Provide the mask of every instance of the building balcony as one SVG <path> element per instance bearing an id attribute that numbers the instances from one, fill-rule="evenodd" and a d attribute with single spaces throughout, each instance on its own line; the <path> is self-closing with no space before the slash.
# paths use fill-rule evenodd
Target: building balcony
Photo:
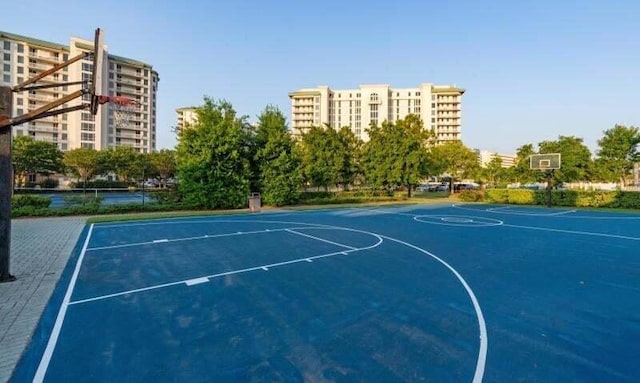
<path id="1" fill-rule="evenodd" d="M 117 86 L 116 88 L 116 92 L 132 95 L 141 95 L 142 93 L 142 91 L 138 90 L 128 87 L 123 87 Z"/>
<path id="2" fill-rule="evenodd" d="M 52 68 L 54 66 L 50 65 L 46 65 L 37 63 L 28 62 L 27 64 L 28 68 L 37 70 L 42 71 L 44 71 Z"/>
<path id="3" fill-rule="evenodd" d="M 29 94 L 28 97 L 29 100 L 33 100 L 43 102 L 51 102 L 55 100 L 56 99 L 52 96 L 39 94 Z"/>
<path id="4" fill-rule="evenodd" d="M 143 73 L 142 72 L 138 72 L 134 70 L 121 69 L 118 69 L 114 72 L 117 73 L 119 75 L 132 77 L 137 78 L 141 78 L 143 77 Z"/>
<path id="5" fill-rule="evenodd" d="M 119 138 L 132 139 L 142 139 L 141 135 L 128 133 L 124 133 L 120 132 L 115 134 L 115 137 Z"/>
<path id="6" fill-rule="evenodd" d="M 62 61 L 61 58 L 61 54 L 57 57 L 51 56 L 52 55 L 47 55 L 40 53 L 29 53 L 28 57 L 45 61 L 53 63 L 58 63 Z"/>
<path id="7" fill-rule="evenodd" d="M 58 129 L 59 128 L 46 125 L 36 124 L 38 125 L 32 125 L 28 126 L 28 131 L 31 132 L 39 132 L 54 133 L 58 133 Z"/>
<path id="8" fill-rule="evenodd" d="M 58 123 L 62 122 L 61 118 L 58 116 L 48 116 L 50 117 L 40 118 L 37 120 L 38 122 L 47 123 Z"/>
<path id="9" fill-rule="evenodd" d="M 136 86 L 142 86 L 142 81 L 136 81 L 129 79 L 118 78 L 117 80 L 116 78 L 116 84 L 124 84 Z"/>

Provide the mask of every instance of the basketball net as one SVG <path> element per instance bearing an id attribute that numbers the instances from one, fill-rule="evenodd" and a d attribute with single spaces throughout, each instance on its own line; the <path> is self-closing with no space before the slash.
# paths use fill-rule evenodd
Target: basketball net
<path id="1" fill-rule="evenodd" d="M 127 97 L 119 96 L 99 96 L 99 103 L 102 104 L 109 103 L 113 116 L 114 124 L 116 128 L 125 128 L 129 126 L 136 112 L 139 112 L 140 103 Z"/>

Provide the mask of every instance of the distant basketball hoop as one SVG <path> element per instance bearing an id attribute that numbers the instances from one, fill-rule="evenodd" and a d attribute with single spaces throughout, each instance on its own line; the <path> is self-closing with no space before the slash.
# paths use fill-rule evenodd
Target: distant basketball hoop
<path id="1" fill-rule="evenodd" d="M 561 153 L 548 153 L 546 154 L 534 154 L 530 156 L 530 169 L 535 170 L 539 170 L 544 171 L 560 169 L 561 165 Z"/>

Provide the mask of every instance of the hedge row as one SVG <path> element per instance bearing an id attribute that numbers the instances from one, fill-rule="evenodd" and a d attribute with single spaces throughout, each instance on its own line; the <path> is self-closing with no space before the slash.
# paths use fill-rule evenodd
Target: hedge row
<path id="1" fill-rule="evenodd" d="M 179 194 L 174 191 L 165 191 L 161 192 L 152 192 L 150 198 L 152 202 L 143 206 L 139 203 L 114 205 L 100 205 L 101 198 L 85 200 L 80 196 L 65 196 L 65 207 L 54 209 L 49 209 L 50 198 L 29 195 L 15 196 L 12 205 L 12 217 L 33 217 L 81 215 L 95 215 L 125 213 L 166 211 L 197 210 L 201 207 L 184 203 Z M 406 193 L 397 193 L 393 195 L 383 192 L 341 192 L 337 193 L 323 192 L 303 193 L 299 205 L 320 205 L 377 202 L 389 202 L 406 200 Z"/>
<path id="2" fill-rule="evenodd" d="M 640 192 L 610 191 L 589 191 L 567 190 L 552 190 L 552 205 L 556 206 L 577 207 L 596 207 L 619 208 L 640 209 Z M 485 201 L 493 203 L 533 205 L 546 205 L 546 191 L 542 190 L 512 189 L 490 189 L 483 192 L 474 192 L 480 196 L 476 201 Z M 462 199 L 466 202 L 470 199 Z"/>

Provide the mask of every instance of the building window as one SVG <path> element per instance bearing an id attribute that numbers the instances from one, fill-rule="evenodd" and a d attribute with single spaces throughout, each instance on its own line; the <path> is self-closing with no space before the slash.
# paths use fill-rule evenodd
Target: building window
<path id="1" fill-rule="evenodd" d="M 17 46 L 17 50 L 19 53 L 23 53 L 24 51 L 24 45 L 20 43 L 18 43 Z"/>
<path id="2" fill-rule="evenodd" d="M 9 72 L 10 70 L 10 64 L 5 64 L 4 63 L 3 68 L 5 72 Z"/>
<path id="3" fill-rule="evenodd" d="M 81 118 L 82 121 L 94 121 L 94 116 L 90 113 L 82 113 Z"/>
<path id="4" fill-rule="evenodd" d="M 94 139 L 94 134 L 92 133 L 81 133 L 81 141 L 93 141 Z"/>
<path id="5" fill-rule="evenodd" d="M 5 41 L 4 44 L 4 49 L 6 50 L 10 50 L 11 46 L 9 41 Z"/>
<path id="6" fill-rule="evenodd" d="M 81 145 L 82 148 L 90 149 L 94 149 L 94 145 L 95 144 L 91 143 L 82 142 Z M 65 146 L 65 144 L 62 145 Z"/>
<path id="7" fill-rule="evenodd" d="M 17 69 L 17 73 L 20 74 L 24 74 L 24 67 L 20 66 L 18 66 Z"/>
<path id="8" fill-rule="evenodd" d="M 377 125 L 378 121 L 378 105 L 376 104 L 372 104 L 374 105 L 371 105 L 370 115 L 371 123 Z"/>
<path id="9" fill-rule="evenodd" d="M 9 53 L 4 53 L 3 57 L 5 61 L 10 61 L 11 58 Z"/>
<path id="10" fill-rule="evenodd" d="M 5 75 L 7 74 L 3 75 L 3 81 L 6 83 L 10 83 L 10 75 Z"/>

